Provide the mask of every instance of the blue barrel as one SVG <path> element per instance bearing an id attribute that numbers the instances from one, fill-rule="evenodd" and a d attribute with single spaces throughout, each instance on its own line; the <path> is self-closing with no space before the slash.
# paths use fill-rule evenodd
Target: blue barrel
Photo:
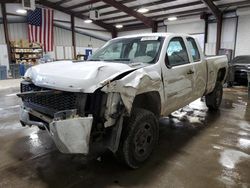
<path id="1" fill-rule="evenodd" d="M 24 64 L 20 64 L 19 66 L 19 70 L 20 76 L 24 76 L 25 72 L 25 65 Z"/>

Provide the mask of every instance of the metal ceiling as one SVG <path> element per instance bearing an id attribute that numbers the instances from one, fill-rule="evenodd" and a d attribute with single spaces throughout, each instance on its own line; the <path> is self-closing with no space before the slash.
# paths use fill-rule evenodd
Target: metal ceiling
<path id="1" fill-rule="evenodd" d="M 157 31 L 157 24 L 163 24 L 164 20 L 171 16 L 175 16 L 179 18 L 186 17 L 190 15 L 197 16 L 201 15 L 207 17 L 206 15 L 213 14 L 218 19 L 222 13 L 235 10 L 240 7 L 250 6 L 250 0 L 36 0 L 36 2 L 44 6 L 49 7 L 81 19 L 88 19 L 90 10 L 98 10 L 100 14 L 100 18 L 97 20 L 93 20 L 93 23 L 112 33 L 112 36 L 116 36 L 117 32 L 116 24 L 122 24 L 124 27 L 120 30 L 127 30 L 145 27 L 152 28 L 153 33 Z M 20 3 L 22 0 L 1 0 L 1 3 Z M 146 13 L 140 13 L 136 11 L 142 7 L 150 10 Z"/>
<path id="2" fill-rule="evenodd" d="M 100 18 L 98 21 L 105 24 L 113 26 L 116 24 L 123 24 L 126 29 L 127 26 L 127 30 L 130 26 L 141 25 L 143 23 L 147 26 L 151 25 L 150 21 L 157 22 L 161 22 L 165 19 L 171 16 L 178 16 L 176 17 L 192 15 L 196 14 L 199 15 L 206 13 L 211 13 L 211 11 L 203 0 L 46 0 L 50 3 L 56 8 L 60 7 L 69 11 L 78 16 L 85 17 L 89 17 L 89 10 L 93 9 L 98 10 L 100 14 Z M 220 11 L 233 10 L 238 7 L 245 6 L 250 6 L 250 0 L 211 0 L 212 3 L 218 7 Z M 136 10 L 141 7 L 145 7 L 149 9 L 149 12 L 139 15 L 138 16 Z"/>

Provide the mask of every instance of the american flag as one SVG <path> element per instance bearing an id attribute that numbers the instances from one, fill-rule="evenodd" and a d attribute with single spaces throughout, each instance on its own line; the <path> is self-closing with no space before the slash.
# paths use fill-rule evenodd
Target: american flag
<path id="1" fill-rule="evenodd" d="M 53 40 L 54 42 L 53 33 L 53 21 L 54 13 L 52 9 L 37 8 L 33 11 L 29 11 L 27 15 L 28 29 L 29 42 L 37 42 L 43 44 L 43 48 L 45 52 L 52 51 L 53 51 Z"/>

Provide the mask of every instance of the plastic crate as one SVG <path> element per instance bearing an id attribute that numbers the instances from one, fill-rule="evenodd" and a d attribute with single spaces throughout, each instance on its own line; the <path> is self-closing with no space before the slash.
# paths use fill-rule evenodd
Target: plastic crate
<path id="1" fill-rule="evenodd" d="M 8 79 L 7 78 L 7 67 L 5 66 L 0 66 L 0 80 Z"/>

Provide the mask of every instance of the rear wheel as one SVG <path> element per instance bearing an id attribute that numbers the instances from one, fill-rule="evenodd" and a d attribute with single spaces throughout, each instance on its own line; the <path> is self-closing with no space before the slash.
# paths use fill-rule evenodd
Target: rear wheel
<path id="1" fill-rule="evenodd" d="M 222 100 L 223 92 L 223 88 L 221 82 L 216 82 L 215 88 L 214 88 L 213 92 L 210 93 L 205 96 L 206 100 L 206 104 L 210 111 L 211 110 L 218 110 Z"/>
<path id="2" fill-rule="evenodd" d="M 157 143 L 158 143 L 159 131 L 158 121 L 153 113 L 147 110 L 138 108 L 134 109 L 126 124 L 125 120 L 124 128 L 119 148 L 118 153 L 119 158 L 129 167 L 134 169 L 138 168 L 148 159 Z"/>

